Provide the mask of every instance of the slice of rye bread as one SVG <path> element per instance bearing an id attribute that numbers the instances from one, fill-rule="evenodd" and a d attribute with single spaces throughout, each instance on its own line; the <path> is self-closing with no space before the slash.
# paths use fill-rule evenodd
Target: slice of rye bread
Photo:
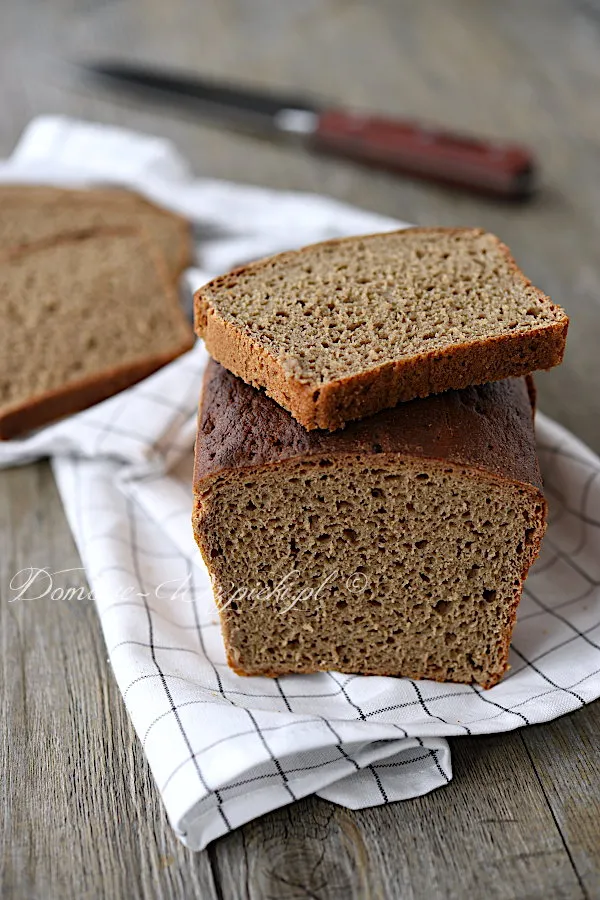
<path id="1" fill-rule="evenodd" d="M 229 664 L 239 674 L 273 676 L 331 670 L 349 673 L 404 676 L 493 686 L 504 672 L 523 581 L 537 554 L 545 528 L 546 509 L 534 439 L 532 401 L 525 378 L 506 380 L 407 402 L 333 434 L 307 431 L 276 403 L 211 360 L 205 376 L 196 449 L 193 522 L 195 537 L 213 582 Z"/>
<path id="2" fill-rule="evenodd" d="M 476 229 L 414 228 L 396 232 L 329 241 L 269 258 L 213 280 L 195 294 L 195 326 L 212 356 L 251 385 L 262 387 L 306 428 L 334 430 L 351 421 L 414 398 L 527 373 L 559 364 L 563 358 L 568 322 L 565 313 L 523 276 L 507 249 L 495 236 Z"/>
<path id="3" fill-rule="evenodd" d="M 178 279 L 184 269 L 194 263 L 190 223 L 182 217 L 155 205 L 136 194 L 125 190 L 92 188 L 88 190 L 73 190 L 41 185 L 0 185 L 0 250 L 27 246 L 38 241 L 100 227 L 120 227 L 143 228 L 161 250 L 165 258 L 170 277 L 174 280 Z"/>
<path id="4" fill-rule="evenodd" d="M 0 332 L 0 439 L 8 439 L 100 401 L 137 382 L 192 347 L 194 336 L 179 303 L 176 291 L 164 269 L 164 261 L 145 234 L 128 228 L 86 232 L 7 253 L 0 258 L 0 312 L 4 326 Z"/>

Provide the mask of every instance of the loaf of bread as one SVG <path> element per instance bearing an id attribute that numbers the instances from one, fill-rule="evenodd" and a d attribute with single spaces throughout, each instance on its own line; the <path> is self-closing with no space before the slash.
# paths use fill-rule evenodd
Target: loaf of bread
<path id="1" fill-rule="evenodd" d="M 195 499 L 193 521 L 195 536 L 213 582 L 229 664 L 239 674 L 272 676 L 328 670 L 494 685 L 507 667 L 509 645 L 524 578 L 538 551 L 545 528 L 546 509 L 535 447 L 530 383 L 521 377 L 407 402 L 331 434 L 306 430 L 276 403 L 211 360 L 206 373 L 200 410 L 194 481 Z"/>
<path id="2" fill-rule="evenodd" d="M 3 323 L 0 333 L 0 439 L 8 439 L 104 399 L 138 381 L 192 347 L 194 334 L 180 307 L 176 290 L 153 243 L 139 231 L 128 229 L 99 229 L 60 239 L 47 241 L 0 255 L 0 315 Z"/>
<path id="3" fill-rule="evenodd" d="M 183 270 L 194 263 L 190 224 L 186 219 L 153 204 L 136 194 L 125 190 L 111 189 L 70 190 L 49 186 L 0 185 L 0 252 L 16 247 L 25 247 L 43 240 L 100 227 L 124 227 L 144 229 L 162 253 L 171 279 L 177 280 Z"/>
<path id="4" fill-rule="evenodd" d="M 249 384 L 262 388 L 308 429 L 337 429 L 344 424 L 417 397 L 521 375 L 561 363 L 569 321 L 563 311 L 524 277 L 506 247 L 493 235 L 474 229 L 416 228 L 390 233 L 330 241 L 272 257 L 215 279 L 197 292 L 195 299 L 195 327 L 213 357 Z"/>

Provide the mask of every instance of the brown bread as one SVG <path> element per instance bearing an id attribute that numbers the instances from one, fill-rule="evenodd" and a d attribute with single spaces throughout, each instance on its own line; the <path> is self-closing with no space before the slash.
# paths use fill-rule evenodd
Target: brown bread
<path id="1" fill-rule="evenodd" d="M 124 227 L 144 229 L 164 255 L 170 277 L 175 281 L 184 269 L 193 263 L 193 249 L 189 223 L 182 217 L 156 206 L 138 195 L 128 191 L 113 189 L 70 190 L 48 186 L 0 185 L 0 251 L 14 247 L 24 247 L 42 240 L 100 227 Z"/>
<path id="2" fill-rule="evenodd" d="M 86 232 L 68 238 L 39 243 L 28 248 L 4 254 L 0 260 L 0 315 L 4 326 L 0 331 L 0 439 L 9 439 L 62 416 L 83 409 L 139 381 L 193 346 L 193 333 L 179 305 L 175 289 L 166 274 L 163 261 L 148 238 L 138 231 L 123 229 Z"/>
<path id="3" fill-rule="evenodd" d="M 414 398 L 549 368 L 562 361 L 568 323 L 565 313 L 523 276 L 507 249 L 495 236 L 476 229 L 416 228 L 403 231 L 331 241 L 272 257 L 215 279 L 197 292 L 195 299 L 195 326 L 212 356 L 248 383 L 262 388 L 308 429 L 336 429 L 351 421 Z"/>
<path id="4" fill-rule="evenodd" d="M 195 498 L 193 522 L 196 539 L 213 581 L 229 663 L 239 674 L 272 676 L 326 670 L 477 683 L 488 688 L 499 680 L 507 666 L 508 650 L 524 578 L 538 551 L 545 528 L 545 506 L 535 447 L 531 399 L 525 379 L 512 379 L 408 402 L 331 434 L 307 431 L 276 403 L 211 360 L 206 373 L 200 411 L 194 483 Z"/>

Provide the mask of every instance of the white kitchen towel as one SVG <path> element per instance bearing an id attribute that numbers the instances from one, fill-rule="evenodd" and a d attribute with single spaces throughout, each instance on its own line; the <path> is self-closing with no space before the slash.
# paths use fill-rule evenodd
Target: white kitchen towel
<path id="1" fill-rule="evenodd" d="M 451 780 L 451 762 L 446 736 L 498 732 L 549 720 L 578 708 L 600 696 L 600 460 L 568 432 L 539 413 L 537 418 L 538 444 L 550 509 L 550 524 L 541 555 L 527 581 L 511 652 L 511 669 L 501 683 L 487 692 L 471 686 L 332 673 L 274 679 L 237 677 L 226 665 L 209 580 L 193 541 L 190 524 L 192 455 L 197 400 L 206 354 L 200 345 L 140 384 L 103 403 L 21 440 L 0 445 L 0 465 L 10 466 L 50 455 L 61 495 L 99 613 L 113 670 L 175 829 L 187 846 L 198 850 L 217 837 L 263 813 L 313 792 L 346 807 L 359 808 L 418 796 Z M 198 269 L 187 273 L 189 285 L 260 254 L 336 235 L 397 227 L 400 223 L 324 198 L 194 179 L 171 145 L 158 139 L 66 119 L 46 118 L 33 121 L 10 160 L 0 165 L 0 180 L 73 184 L 105 182 L 130 185 L 171 208 L 186 213 L 199 225 Z M 31 568 L 15 574 L 11 586 L 12 602 L 51 595 L 54 575 L 32 559 Z"/>

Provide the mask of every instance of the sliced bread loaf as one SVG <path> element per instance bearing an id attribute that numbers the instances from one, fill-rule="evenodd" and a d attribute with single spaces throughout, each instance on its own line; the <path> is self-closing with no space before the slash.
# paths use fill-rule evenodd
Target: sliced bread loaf
<path id="1" fill-rule="evenodd" d="M 205 376 L 196 449 L 193 522 L 196 539 L 213 581 L 229 663 L 239 674 L 272 676 L 330 670 L 494 685 L 507 668 L 508 650 L 524 578 L 537 553 L 545 527 L 545 506 L 535 447 L 532 410 L 526 379 L 512 379 L 404 403 L 332 434 L 305 431 L 283 408 L 212 361 Z"/>
<path id="2" fill-rule="evenodd" d="M 0 334 L 0 439 L 8 439 L 108 397 L 148 375 L 192 346 L 194 335 L 180 307 L 174 286 L 164 271 L 164 263 L 151 241 L 137 230 L 95 230 L 59 240 L 44 242 L 3 255 L 0 261 L 0 313 L 3 324 Z"/>
<path id="3" fill-rule="evenodd" d="M 175 281 L 184 269 L 193 263 L 193 248 L 189 222 L 182 217 L 156 206 L 135 193 L 116 189 L 70 190 L 48 186 L 32 186 L 0 185 L 0 250 L 29 245 L 38 241 L 100 227 L 120 227 L 143 228 L 162 252 L 171 278 Z"/>
<path id="4" fill-rule="evenodd" d="M 523 276 L 506 247 L 493 235 L 474 229 L 415 228 L 390 233 L 330 241 L 275 256 L 218 278 L 201 288 L 195 296 L 195 327 L 213 357 L 248 383 L 262 388 L 308 429 L 336 429 L 353 420 L 416 397 L 501 379 L 555 366 L 562 361 L 568 324 L 566 314 Z"/>

